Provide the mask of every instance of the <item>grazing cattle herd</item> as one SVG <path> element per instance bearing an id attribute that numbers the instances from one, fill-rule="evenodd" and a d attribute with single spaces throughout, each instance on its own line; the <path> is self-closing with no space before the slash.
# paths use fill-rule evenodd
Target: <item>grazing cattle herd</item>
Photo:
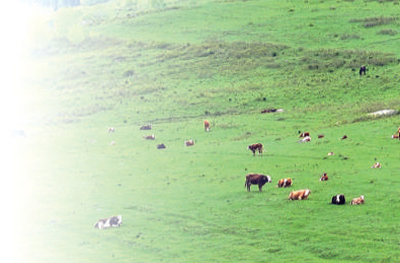
<path id="1" fill-rule="evenodd" d="M 257 173 L 250 173 L 246 175 L 245 186 L 249 193 L 251 185 L 257 185 L 260 193 L 264 185 L 272 182 L 271 176 Z M 108 218 L 100 219 L 95 223 L 94 228 L 103 229 L 113 227 L 119 227 L 122 223 L 122 216 L 120 215 Z M 304 190 L 291 191 L 287 200 L 306 200 L 309 196 L 312 190 L 308 189 L 302 189 Z M 247 149 L 251 150 L 254 157 L 256 152 L 261 156 L 263 152 L 264 148 L 262 143 L 256 143 L 248 145 Z M 346 203 L 345 196 L 342 194 L 332 196 L 331 200 L 331 204 L 342 205 Z M 291 187 L 293 182 L 291 178 L 284 178 L 279 180 L 278 181 L 277 188 L 284 188 Z M 364 204 L 365 200 L 364 194 L 351 200 L 350 205 L 355 205 Z M 310 132 L 299 132 L 300 134 L 299 138 L 303 138 L 299 142 L 304 142 L 311 141 Z M 204 128 L 206 132 L 210 132 L 210 122 L 206 119 L 204 122 Z M 142 136 L 145 140 L 155 140 L 155 134 Z M 184 146 L 194 146 L 194 141 L 192 140 L 184 140 Z M 328 181 L 328 175 L 324 172 L 318 181 Z M 140 127 L 140 130 L 151 130 L 152 126 L 149 124 Z M 400 126 L 396 133 L 391 138 L 400 138 Z M 157 149 L 166 149 L 166 145 L 162 143 L 157 145 Z M 381 164 L 377 162 L 370 168 L 381 168 Z M 111 126 L 108 130 L 109 133 L 113 133 L 116 129 Z M 324 138 L 324 135 L 320 134 L 317 138 Z M 334 155 L 334 152 L 329 152 L 328 156 Z M 346 134 L 340 139 L 347 139 Z M 113 140 L 112 145 L 116 144 Z"/>

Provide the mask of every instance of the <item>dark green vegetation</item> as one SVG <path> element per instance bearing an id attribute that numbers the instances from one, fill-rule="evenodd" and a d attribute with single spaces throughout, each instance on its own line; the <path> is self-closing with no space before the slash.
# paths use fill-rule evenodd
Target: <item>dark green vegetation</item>
<path id="1" fill-rule="evenodd" d="M 399 184 L 400 180 L 399 141 L 390 139 L 400 124 L 399 115 L 382 118 L 367 117 L 366 113 L 386 109 L 399 109 L 399 6 L 397 1 L 239 1 L 232 0 L 198 1 L 115 1 L 102 4 L 60 10 L 47 19 L 37 19 L 26 72 L 27 116 L 32 120 L 26 128 L 27 138 L 23 140 L 25 162 L 20 181 L 24 191 L 24 216 L 32 221 L 22 226 L 21 258 L 29 262 L 348 262 L 400 262 Z M 249 194 L 244 187 L 245 175 L 251 172 L 270 174 L 274 183 L 265 185 L 261 194 L 254 185 Z M 98 219 L 119 214 L 123 216 L 123 226 L 117 229 L 97 230 L 92 227 Z M 365 194 L 366 203 L 362 206 L 330 206 L 331 196 L 344 193 L 348 201 Z M 310 188 L 312 193 L 307 201 L 287 201 L 289 191 Z M 267 147 L 263 157 L 253 157 L 246 145 L 260 141 Z M 310 131 L 313 140 L 305 144 L 297 144 L 298 131 Z M 286 189 L 274 188 L 279 178 L 293 178 L 293 187 Z M 282 108 L 286 112 L 260 114 L 261 109 Z M 204 132 L 203 119 L 211 120 L 211 133 Z M 360 77 L 357 70 L 363 64 L 367 66 L 367 75 Z M 317 181 L 324 171 L 331 179 L 325 183 Z M 138 129 L 149 122 L 154 129 L 147 132 Z M 144 141 L 141 136 L 155 134 L 156 141 Z M 183 141 L 195 139 L 194 147 L 183 147 Z M 377 160 L 383 165 L 382 169 L 369 169 Z M 165 143 L 168 149 L 156 150 L 157 143 Z M 110 126 L 116 127 L 115 133 L 106 133 Z M 324 139 L 317 139 L 317 134 L 325 134 Z M 348 140 L 339 140 L 346 133 Z"/>

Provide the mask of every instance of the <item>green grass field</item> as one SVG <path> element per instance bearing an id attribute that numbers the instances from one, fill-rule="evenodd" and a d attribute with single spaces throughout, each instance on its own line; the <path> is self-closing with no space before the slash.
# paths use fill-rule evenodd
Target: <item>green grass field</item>
<path id="1" fill-rule="evenodd" d="M 14 262 L 337 262 L 400 262 L 400 201 L 398 188 L 400 184 L 399 141 L 390 138 L 400 125 L 400 115 L 378 118 L 367 117 L 368 113 L 385 109 L 400 110 L 399 71 L 399 55 L 400 10 L 398 1 L 258 1 L 218 0 L 144 1 L 114 0 L 107 3 L 60 10 L 47 17 L 37 17 L 33 20 L 29 47 L 21 74 L 26 138 L 12 138 L 11 143 L 16 168 L 14 175 L 17 218 L 15 227 L 17 250 Z M 245 175 L 253 172 L 271 175 L 273 183 L 265 185 L 261 194 L 254 185 L 249 193 L 244 186 Z M 97 219 L 122 214 L 123 226 L 102 230 L 92 228 Z M 303 201 L 287 201 L 290 190 L 311 189 L 310 199 Z M 246 146 L 257 142 L 264 143 L 266 151 L 262 157 L 253 156 Z M 343 206 L 330 206 L 331 196 L 344 193 L 347 204 Z M 288 177 L 294 180 L 291 188 L 276 188 L 277 180 Z M 310 131 L 312 142 L 297 143 L 299 131 Z M 348 206 L 351 199 L 365 194 L 365 205 Z M 261 114 L 261 109 L 282 108 L 285 112 Z M 211 121 L 211 132 L 205 132 L 203 126 L 204 119 Z M 358 70 L 361 65 L 367 65 L 367 74 L 359 77 Z M 195 139 L 195 146 L 184 148 L 183 141 Z M 138 129 L 149 122 L 153 125 L 151 132 Z M 324 171 L 331 178 L 324 183 L 318 180 Z M 143 135 L 155 134 L 155 141 L 143 140 Z M 376 162 L 383 164 L 381 169 L 369 168 Z M 157 151 L 159 142 L 168 147 Z M 115 127 L 115 133 L 107 133 L 108 127 Z"/>

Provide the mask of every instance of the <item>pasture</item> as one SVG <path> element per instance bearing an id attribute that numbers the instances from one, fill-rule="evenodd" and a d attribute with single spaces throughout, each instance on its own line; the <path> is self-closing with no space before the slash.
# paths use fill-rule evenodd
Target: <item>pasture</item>
<path id="1" fill-rule="evenodd" d="M 399 1 L 237 1 L 233 0 L 171 1 L 139 1 L 115 0 L 100 4 L 60 10 L 46 17 L 36 17 L 32 23 L 32 34 L 21 75 L 24 110 L 23 128 L 27 137 L 8 138 L 13 164 L 11 184 L 15 186 L 15 244 L 14 262 L 372 262 L 400 262 L 399 186 L 400 182 L 399 141 L 390 138 L 400 125 L 400 116 L 372 117 L 367 113 L 385 109 L 400 110 L 398 33 L 399 29 Z M 269 174 L 273 182 L 264 185 L 262 194 L 254 184 L 249 193 L 244 186 L 247 173 Z M 98 219 L 121 214 L 123 222 L 121 227 L 101 230 L 92 227 Z M 309 199 L 301 201 L 287 201 L 290 191 L 306 188 L 312 190 Z M 247 146 L 256 142 L 264 143 L 265 151 L 262 157 L 253 157 Z M 345 194 L 346 206 L 330 205 L 332 195 Z M 278 179 L 292 177 L 293 185 L 288 188 L 275 188 Z M 299 132 L 311 132 L 312 142 L 298 143 Z M 365 195 L 365 205 L 349 206 L 350 199 Z M 261 110 L 282 108 L 285 112 L 260 114 Z M 359 77 L 358 70 L 361 65 L 367 65 L 367 75 Z M 204 132 L 204 119 L 210 120 L 211 132 Z M 324 171 L 330 176 L 327 182 L 318 181 Z M 194 146 L 185 147 L 183 141 L 194 139 Z M 150 123 L 153 130 L 145 131 L 139 127 Z M 381 169 L 369 168 L 376 162 L 383 164 Z M 155 140 L 144 140 L 143 136 L 155 134 Z M 158 150 L 155 145 L 165 143 L 166 149 Z M 109 127 L 115 127 L 115 132 L 108 133 Z"/>

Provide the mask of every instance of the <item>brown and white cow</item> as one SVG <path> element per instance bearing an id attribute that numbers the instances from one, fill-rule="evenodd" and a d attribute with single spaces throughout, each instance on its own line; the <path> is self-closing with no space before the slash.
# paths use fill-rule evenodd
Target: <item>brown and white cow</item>
<path id="1" fill-rule="evenodd" d="M 400 135 L 399 134 L 395 134 L 390 137 L 393 139 L 400 139 Z"/>
<path id="2" fill-rule="evenodd" d="M 288 199 L 291 200 L 303 200 L 307 199 L 309 195 L 312 192 L 308 189 L 306 189 L 302 190 L 292 191 L 289 195 Z"/>
<path id="3" fill-rule="evenodd" d="M 375 163 L 372 167 L 371 165 L 371 168 L 381 168 L 381 164 L 379 162 Z"/>
<path id="4" fill-rule="evenodd" d="M 327 181 L 328 179 L 327 173 L 323 173 L 320 179 L 318 180 L 321 181 Z"/>
<path id="5" fill-rule="evenodd" d="M 192 140 L 187 140 L 185 141 L 184 142 L 184 146 L 193 146 L 194 145 L 194 141 Z"/>
<path id="6" fill-rule="evenodd" d="M 308 137 L 305 137 L 302 139 L 297 142 L 299 143 L 307 142 L 311 141 L 311 137 L 307 136 Z"/>
<path id="7" fill-rule="evenodd" d="M 204 127 L 206 132 L 209 132 L 210 130 L 210 122 L 208 120 L 204 120 Z"/>
<path id="8" fill-rule="evenodd" d="M 144 139 L 149 140 L 155 140 L 155 136 L 153 133 L 152 135 L 144 136 L 143 137 Z"/>
<path id="9" fill-rule="evenodd" d="M 122 216 L 120 215 L 116 216 L 114 216 L 109 218 L 99 219 L 94 226 L 95 228 L 102 229 L 113 227 L 119 227 L 122 223 Z"/>
<path id="10" fill-rule="evenodd" d="M 115 132 L 115 128 L 114 127 L 110 127 L 108 130 L 108 133 L 112 133 Z"/>
<path id="11" fill-rule="evenodd" d="M 334 152 L 330 152 L 326 155 L 331 156 L 335 155 L 334 154 Z"/>
<path id="12" fill-rule="evenodd" d="M 271 177 L 268 175 L 259 174 L 255 173 L 251 173 L 246 175 L 245 187 L 247 187 L 247 191 L 251 192 L 250 191 L 250 187 L 252 184 L 257 185 L 258 185 L 260 193 L 261 191 L 262 193 L 262 188 L 265 183 L 271 183 Z"/>
<path id="13" fill-rule="evenodd" d="M 291 178 L 286 178 L 284 179 L 280 179 L 278 182 L 278 183 L 277 187 L 281 188 L 282 187 L 287 188 L 285 187 L 290 187 L 292 184 L 292 182 Z"/>
<path id="14" fill-rule="evenodd" d="M 310 133 L 308 132 L 304 132 L 300 134 L 299 138 L 310 137 Z"/>
<path id="15" fill-rule="evenodd" d="M 253 156 L 255 156 L 255 152 L 258 151 L 258 155 L 262 155 L 263 151 L 263 145 L 260 143 L 254 143 L 256 144 L 249 145 L 248 148 L 250 150 L 253 152 Z"/>
<path id="16" fill-rule="evenodd" d="M 353 200 L 349 203 L 352 205 L 355 205 L 364 204 L 365 200 L 364 195 L 361 195 L 360 197 L 352 199 Z"/>

